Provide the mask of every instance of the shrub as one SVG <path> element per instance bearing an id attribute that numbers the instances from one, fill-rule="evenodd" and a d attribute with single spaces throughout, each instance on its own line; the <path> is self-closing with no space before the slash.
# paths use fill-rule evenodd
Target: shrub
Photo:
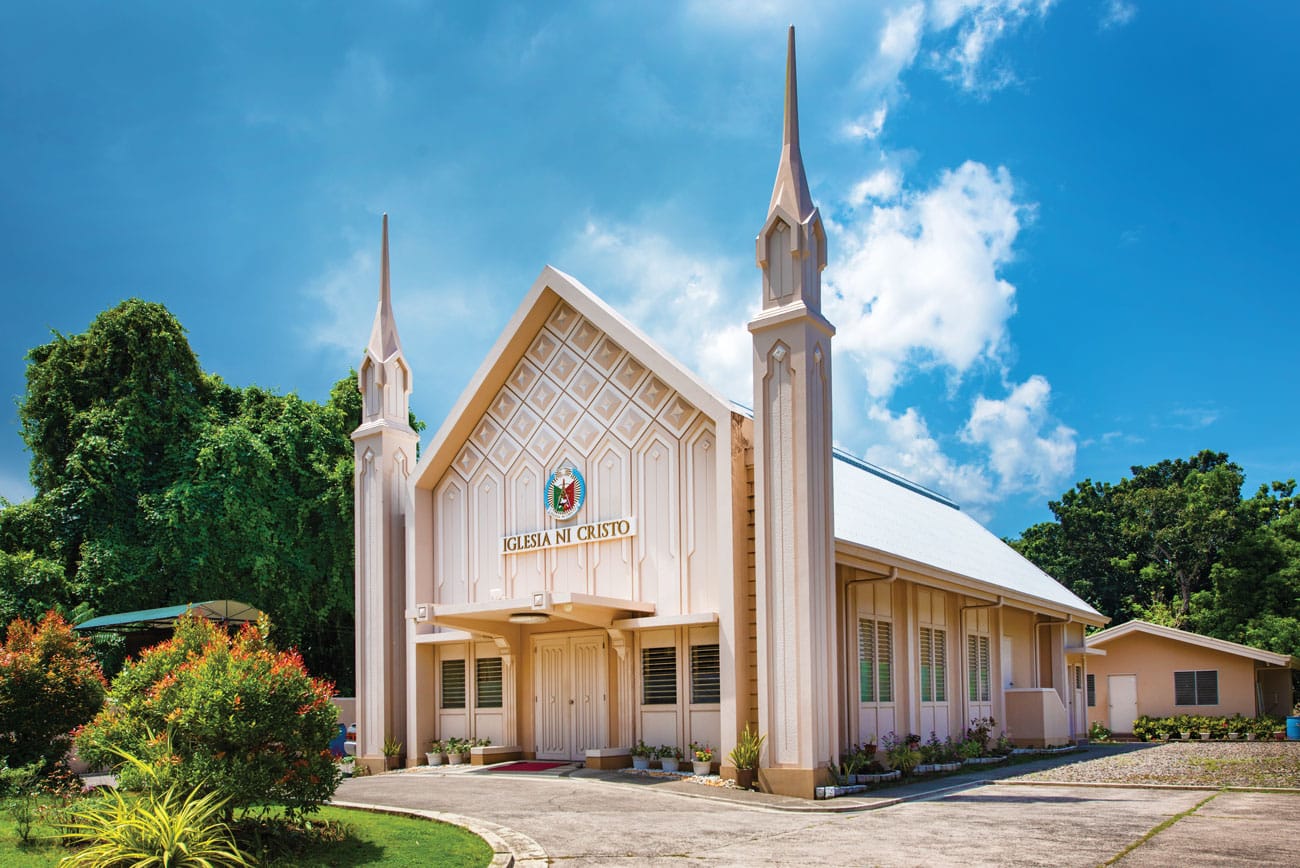
<path id="1" fill-rule="evenodd" d="M 337 712 L 330 700 L 333 685 L 308 675 L 296 651 L 277 652 L 267 639 L 268 622 L 247 625 L 233 637 L 204 618 L 185 616 L 177 621 L 173 638 L 147 651 L 123 669 L 112 685 L 107 706 L 77 737 L 78 750 L 88 762 L 116 766 L 122 786 L 213 793 L 226 802 L 228 811 L 280 804 L 297 820 L 331 797 L 341 777 L 327 747 L 337 728 Z M 142 762 L 121 763 L 123 751 Z"/>
<path id="2" fill-rule="evenodd" d="M 215 793 L 201 794 L 195 789 L 184 795 L 174 786 L 161 792 L 129 797 L 116 790 L 90 801 L 74 814 L 63 839 L 77 848 L 59 863 L 70 868 L 109 868 L 122 865 L 150 865 L 203 868 L 250 865 L 237 846 L 230 829 L 219 817 L 226 801 Z"/>
<path id="3" fill-rule="evenodd" d="M 105 689 L 104 677 L 90 652 L 88 642 L 74 634 L 69 624 L 52 610 L 36 625 L 20 617 L 9 624 L 0 654 L 0 756 L 12 767 L 38 762 L 47 767 L 67 752 L 73 730 L 92 718 L 103 704 Z"/>
<path id="4" fill-rule="evenodd" d="M 1093 741 L 1108 741 L 1112 734 L 1111 730 L 1099 721 L 1093 721 L 1090 725 L 1088 732 L 1089 739 Z"/>

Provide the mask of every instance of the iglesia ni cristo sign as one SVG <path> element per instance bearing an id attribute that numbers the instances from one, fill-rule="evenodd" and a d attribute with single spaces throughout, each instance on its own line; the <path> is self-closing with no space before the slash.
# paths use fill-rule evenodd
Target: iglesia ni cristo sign
<path id="1" fill-rule="evenodd" d="M 501 539 L 501 554 L 514 554 L 591 542 L 609 541 L 635 536 L 635 519 L 623 518 L 586 524 L 508 536 Z"/>

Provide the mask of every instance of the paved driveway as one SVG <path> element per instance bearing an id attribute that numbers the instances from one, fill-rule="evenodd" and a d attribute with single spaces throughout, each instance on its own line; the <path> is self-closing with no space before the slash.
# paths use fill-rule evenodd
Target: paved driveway
<path id="1" fill-rule="evenodd" d="M 445 774 L 416 771 L 349 780 L 338 790 L 338 800 L 456 813 L 502 825 L 534 839 L 557 863 L 577 866 L 618 865 L 1018 865 L 1097 866 L 1124 851 L 1168 819 L 1192 811 L 1130 852 L 1119 865 L 1300 864 L 1300 796 L 1290 794 L 1220 793 L 1192 790 L 1042 785 L 985 784 L 854 814 L 782 810 L 738 794 L 716 799 L 702 787 L 682 783 L 665 787 L 620 781 L 618 775 L 583 772 L 568 777 L 471 773 Z M 805 808 L 836 804 L 802 803 Z"/>

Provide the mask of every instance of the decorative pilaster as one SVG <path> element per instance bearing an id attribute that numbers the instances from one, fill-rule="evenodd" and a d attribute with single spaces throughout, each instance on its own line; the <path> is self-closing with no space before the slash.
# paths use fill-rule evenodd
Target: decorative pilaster
<path id="1" fill-rule="evenodd" d="M 768 738 L 760 776 L 767 789 L 810 798 L 839 752 L 839 701 L 834 682 L 839 641 L 835 607 L 832 495 L 831 390 L 831 340 L 835 329 L 821 314 L 820 274 L 826 263 L 826 239 L 820 216 L 810 197 L 799 147 L 793 26 L 789 34 L 783 149 L 767 218 L 756 242 L 757 263 L 763 274 L 763 311 L 749 324 L 754 346 L 756 561 L 760 729 Z"/>
<path id="2" fill-rule="evenodd" d="M 389 735 L 402 743 L 409 756 L 417 755 L 419 746 L 409 744 L 406 735 L 406 522 L 410 512 L 410 475 L 414 467 L 418 437 L 409 424 L 410 372 L 401 349 L 391 305 L 387 220 L 384 214 L 379 305 L 357 379 L 362 398 L 362 423 L 351 435 L 354 444 L 355 542 L 356 690 L 358 716 L 358 759 L 376 770 L 383 767 L 382 747 Z"/>

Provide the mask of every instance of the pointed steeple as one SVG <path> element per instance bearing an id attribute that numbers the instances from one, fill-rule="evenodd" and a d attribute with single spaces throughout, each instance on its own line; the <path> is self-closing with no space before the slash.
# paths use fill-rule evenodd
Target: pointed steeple
<path id="1" fill-rule="evenodd" d="M 378 305 L 367 349 L 380 362 L 385 362 L 401 350 L 400 342 L 392 309 L 389 270 L 388 217 L 385 212 L 383 216 L 380 292 Z"/>
<path id="2" fill-rule="evenodd" d="M 779 206 L 800 223 L 804 222 L 815 209 L 806 179 L 799 143 L 798 108 L 794 25 L 789 27 L 784 114 L 784 127 L 782 152 L 769 209 L 770 216 Z"/>
<path id="3" fill-rule="evenodd" d="M 820 273 L 826 264 L 826 238 L 820 215 L 812 199 L 805 174 L 799 139 L 794 26 L 789 28 L 782 151 L 768 213 L 762 230 L 757 239 L 756 260 L 764 275 L 763 307 L 764 311 L 799 304 L 819 317 L 821 308 Z"/>

